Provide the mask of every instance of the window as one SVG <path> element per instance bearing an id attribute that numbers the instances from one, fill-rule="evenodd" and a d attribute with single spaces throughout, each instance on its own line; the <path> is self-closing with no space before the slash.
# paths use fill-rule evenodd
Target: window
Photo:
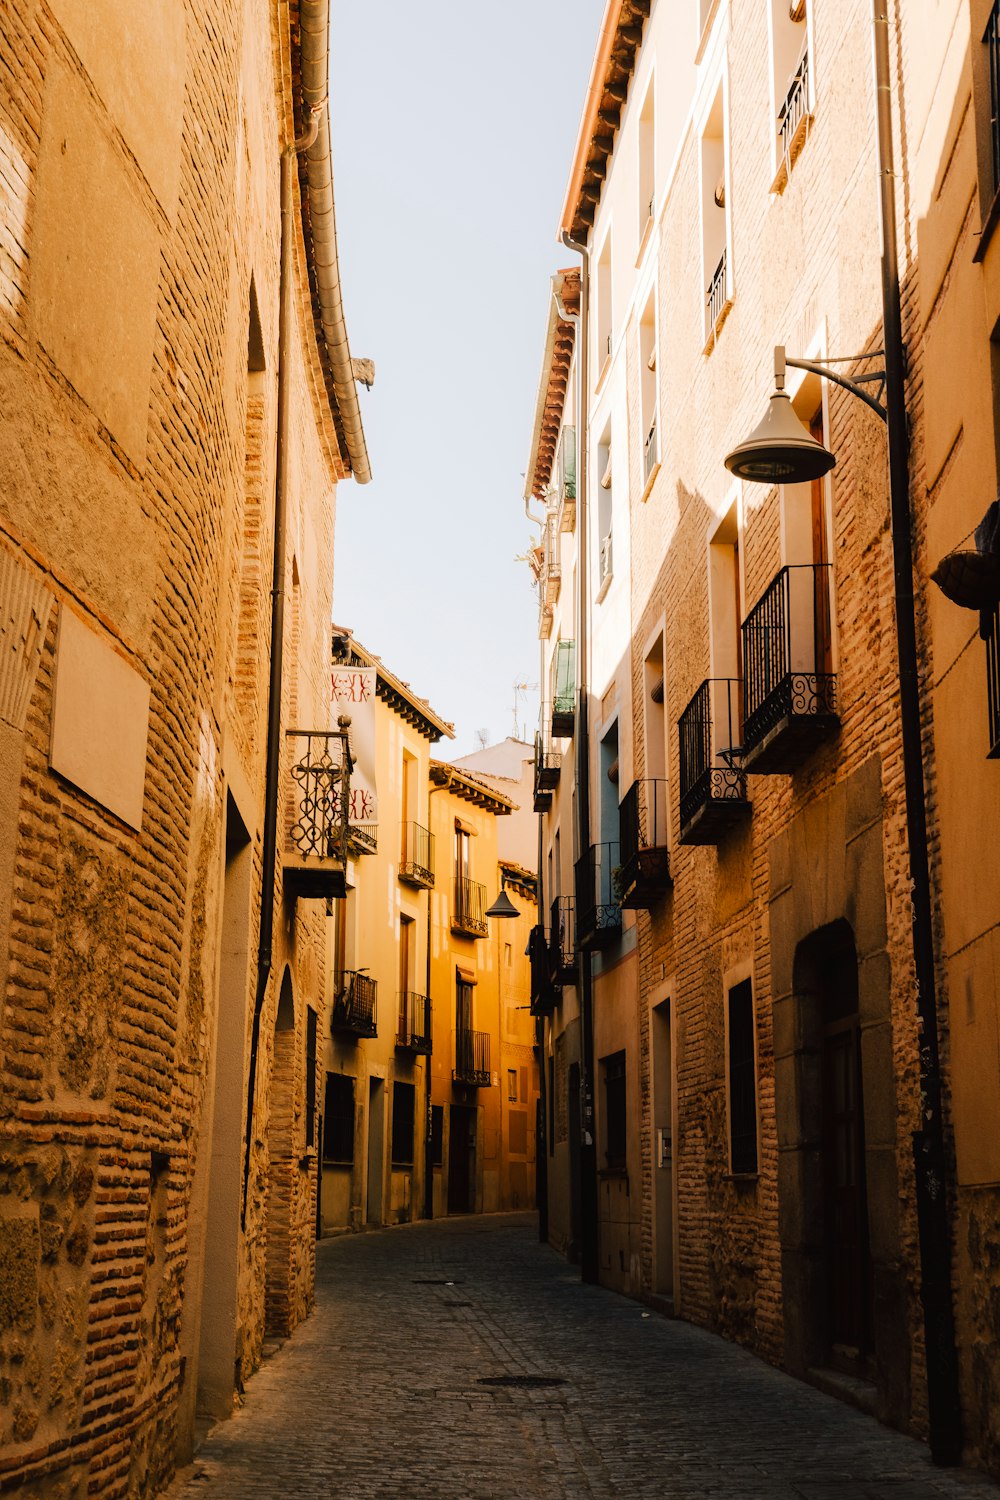
<path id="1" fill-rule="evenodd" d="M 643 682 L 645 690 L 643 696 L 644 718 L 645 774 L 647 778 L 664 780 L 667 773 L 663 636 L 659 633 L 644 660 Z"/>
<path id="2" fill-rule="evenodd" d="M 354 1157 L 355 1079 L 344 1075 L 328 1073 L 326 1079 L 323 1125 L 323 1161 L 330 1163 L 352 1165 Z"/>
<path id="3" fill-rule="evenodd" d="M 305 1142 L 307 1148 L 315 1146 L 316 1108 L 317 1035 L 317 1012 L 308 1006 L 307 1013 L 305 1074 Z"/>
<path id="4" fill-rule="evenodd" d="M 507 1094 L 508 1102 L 517 1102 L 518 1098 L 518 1078 L 516 1069 L 507 1069 Z"/>
<path id="5" fill-rule="evenodd" d="M 609 584 L 613 574 L 613 502 L 611 432 L 609 424 L 597 449 L 598 502 L 597 529 L 598 555 L 597 577 L 599 594 Z"/>
<path id="6" fill-rule="evenodd" d="M 656 331 L 655 320 L 655 293 L 651 292 L 640 321 L 639 336 L 640 415 L 643 444 L 642 487 L 644 494 L 659 460 L 659 447 L 657 423 Z"/>
<path id="7" fill-rule="evenodd" d="M 805 0 L 770 0 L 769 28 L 771 53 L 771 79 L 773 114 L 773 141 L 775 176 L 772 190 L 780 191 L 786 183 L 793 163 L 802 147 L 812 109 L 811 73 Z"/>
<path id="8" fill-rule="evenodd" d="M 612 245 L 610 231 L 605 239 L 598 258 L 596 282 L 597 301 L 595 327 L 597 344 L 594 365 L 597 383 L 599 383 L 612 351 L 613 337 L 612 306 Z"/>
<path id="9" fill-rule="evenodd" d="M 392 1165 L 413 1166 L 414 1152 L 415 1088 L 413 1084 L 395 1081 L 393 1085 L 392 1108 L 392 1136 L 391 1153 Z"/>
<path id="10" fill-rule="evenodd" d="M 655 211 L 655 121 L 654 80 L 650 79 L 639 120 L 638 141 L 638 231 L 641 243 L 651 227 Z"/>
<path id="11" fill-rule="evenodd" d="M 455 833 L 455 875 L 460 879 L 470 879 L 470 834 L 465 830 L 456 824 Z"/>
<path id="12" fill-rule="evenodd" d="M 701 139 L 702 259 L 704 296 L 703 317 L 706 353 L 711 349 L 731 304 L 732 271 L 730 237 L 726 92 L 721 80 L 704 123 Z"/>
<path id="13" fill-rule="evenodd" d="M 755 1024 L 751 980 L 744 980 L 728 991 L 728 1041 L 730 1168 L 735 1175 L 756 1173 L 758 1169 L 755 1040 Z"/>
<path id="14" fill-rule="evenodd" d="M 416 922 L 411 918 L 401 914 L 400 921 L 399 948 L 399 992 L 402 997 L 408 995 L 413 988 L 412 976 L 415 971 L 415 948 Z"/>
<path id="15" fill-rule="evenodd" d="M 456 971 L 456 1031 L 460 1034 L 467 1034 L 473 1030 L 473 982 L 460 971 Z"/>
<path id="16" fill-rule="evenodd" d="M 612 1170 L 624 1169 L 626 1165 L 626 1144 L 627 1140 L 625 1051 L 603 1058 L 600 1064 L 604 1085 L 605 1119 L 605 1155 L 607 1167 Z"/>
<path id="17" fill-rule="evenodd" d="M 431 1111 L 431 1134 L 430 1139 L 432 1167 L 441 1167 L 443 1163 L 443 1106 L 433 1105 Z"/>
<path id="18" fill-rule="evenodd" d="M 988 242 L 997 219 L 997 197 L 1000 192 L 1000 0 L 975 0 L 972 9 L 973 35 L 981 36 L 981 46 L 972 48 L 973 86 L 976 111 L 980 217 L 983 228 L 982 239 Z M 985 245 L 980 243 L 974 259 L 980 259 L 985 252 Z"/>

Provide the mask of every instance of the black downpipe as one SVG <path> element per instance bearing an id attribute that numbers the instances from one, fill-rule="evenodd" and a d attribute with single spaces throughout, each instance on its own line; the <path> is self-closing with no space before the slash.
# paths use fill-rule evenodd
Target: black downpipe
<path id="1" fill-rule="evenodd" d="M 536 1176 L 535 1195 L 538 1214 L 538 1238 L 541 1243 L 547 1243 L 548 1239 L 547 1093 L 544 1016 L 538 1015 L 535 1025 L 535 1047 L 539 1062 L 539 1092 L 536 1123 Z M 543 876 L 544 846 L 544 814 L 540 811 L 537 816 L 537 852 L 536 919 L 540 929 L 544 929 L 545 891 Z M 538 943 L 537 938 L 531 946 L 533 962 L 537 962 Z M 542 749 L 536 740 L 536 754 Z M 535 777 L 537 782 L 538 769 L 536 765 Z M 545 673 L 540 672 L 540 683 Z"/>
<path id="2" fill-rule="evenodd" d="M 578 858 L 586 854 L 590 845 L 589 688 L 588 677 L 589 643 L 589 563 L 588 468 L 589 306 L 590 252 L 586 243 L 576 242 L 564 231 L 562 243 L 582 256 L 580 318 L 578 333 L 577 548 L 577 706 L 575 726 Z M 581 1142 L 580 1154 L 581 1274 L 584 1281 L 596 1283 L 599 1277 L 597 1160 L 594 1108 L 594 1043 L 592 958 L 589 950 L 579 951 L 581 974 Z"/>
<path id="3" fill-rule="evenodd" d="M 434 1178 L 432 1130 L 433 1109 L 432 1098 L 432 1054 L 426 1057 L 426 1092 L 424 1182 L 423 1218 L 429 1220 L 433 1219 L 433 1192 Z M 431 979 L 432 923 L 432 892 L 427 890 L 426 950 L 426 990 L 428 1009 L 428 1024 L 430 1028 L 432 1016 Z M 438 791 L 446 790 L 451 784 L 454 772 L 449 770 L 448 779 L 443 785 L 431 788 L 428 793 L 428 832 L 431 826 L 430 798 Z M 444 1128 L 443 1110 L 442 1106 L 442 1132 Z"/>
<path id="4" fill-rule="evenodd" d="M 256 1081 L 262 1013 L 272 964 L 279 769 L 280 763 L 288 477 L 287 439 L 290 410 L 288 366 L 293 199 L 293 174 L 298 153 L 307 149 L 316 137 L 319 116 L 314 114 L 309 129 L 280 157 L 280 205 L 281 223 L 279 279 L 276 462 L 269 678 L 264 821 L 262 840 L 262 877 L 256 987 L 248 1068 L 241 1227 L 246 1228 Z"/>
<path id="5" fill-rule="evenodd" d="M 961 1461 L 962 1433 L 952 1288 L 950 1213 L 948 1186 L 951 1176 L 944 1135 L 922 741 L 919 674 L 914 600 L 905 379 L 896 226 L 895 180 L 893 162 L 887 0 L 873 0 L 873 36 L 882 235 L 882 284 L 891 515 L 902 744 L 910 875 L 912 886 L 912 932 L 917 1010 L 921 1028 L 919 1062 L 923 1127 L 913 1137 L 928 1393 L 929 1442 L 934 1462 L 950 1466 Z"/>

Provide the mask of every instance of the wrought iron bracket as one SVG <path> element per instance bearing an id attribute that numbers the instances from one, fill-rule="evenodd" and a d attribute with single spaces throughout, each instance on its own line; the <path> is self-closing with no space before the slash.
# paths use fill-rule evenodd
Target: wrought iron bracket
<path id="1" fill-rule="evenodd" d="M 784 355 L 784 364 L 814 373 L 847 390 L 861 400 L 880 417 L 883 422 L 888 422 L 887 409 L 882 400 L 886 384 L 886 372 L 884 364 L 876 369 L 852 378 L 841 374 L 828 367 L 835 364 L 854 363 L 885 358 L 884 350 L 879 349 L 863 355 L 829 358 L 823 363 Z M 864 385 L 878 382 L 879 388 L 877 398 L 865 390 Z"/>

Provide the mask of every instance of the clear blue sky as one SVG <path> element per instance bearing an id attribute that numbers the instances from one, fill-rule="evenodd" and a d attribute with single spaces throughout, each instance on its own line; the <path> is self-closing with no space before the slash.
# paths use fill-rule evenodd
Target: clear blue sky
<path id="1" fill-rule="evenodd" d="M 548 307 L 548 279 L 555 270 L 578 262 L 555 237 L 605 0 L 422 0 L 335 0 L 332 10 L 331 108 L 339 255 L 351 352 L 375 359 L 377 380 L 370 394 L 360 387 L 362 413 L 374 478 L 369 486 L 339 486 L 334 616 L 456 726 L 456 742 L 438 747 L 449 758 L 474 750 L 480 727 L 495 741 L 513 732 L 514 682 L 538 683 L 537 613 L 526 565 L 514 560 L 535 533 L 525 518 L 521 499 Z M 537 714 L 537 692 L 520 714 L 531 739 Z"/>

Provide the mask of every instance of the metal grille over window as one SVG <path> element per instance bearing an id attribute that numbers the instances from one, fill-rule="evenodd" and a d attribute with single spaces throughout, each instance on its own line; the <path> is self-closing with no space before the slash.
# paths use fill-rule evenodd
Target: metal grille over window
<path id="1" fill-rule="evenodd" d="M 710 332 L 716 327 L 722 314 L 726 300 L 726 252 L 724 249 L 706 292 L 708 314 L 708 324 Z"/>
<path id="2" fill-rule="evenodd" d="M 992 9 L 983 40 L 988 50 L 989 58 L 991 147 L 994 192 L 1000 191 L 1000 3 L 995 3 Z"/>
<path id="3" fill-rule="evenodd" d="M 793 141 L 799 126 L 808 112 L 808 76 L 809 62 L 807 51 L 802 56 L 791 79 L 786 96 L 778 113 L 778 125 L 780 149 L 782 156 L 790 156 Z"/>
<path id="4" fill-rule="evenodd" d="M 1000 758 L 1000 605 L 996 605 L 992 611 L 989 632 L 986 638 L 987 658 L 987 673 L 990 758 Z"/>

